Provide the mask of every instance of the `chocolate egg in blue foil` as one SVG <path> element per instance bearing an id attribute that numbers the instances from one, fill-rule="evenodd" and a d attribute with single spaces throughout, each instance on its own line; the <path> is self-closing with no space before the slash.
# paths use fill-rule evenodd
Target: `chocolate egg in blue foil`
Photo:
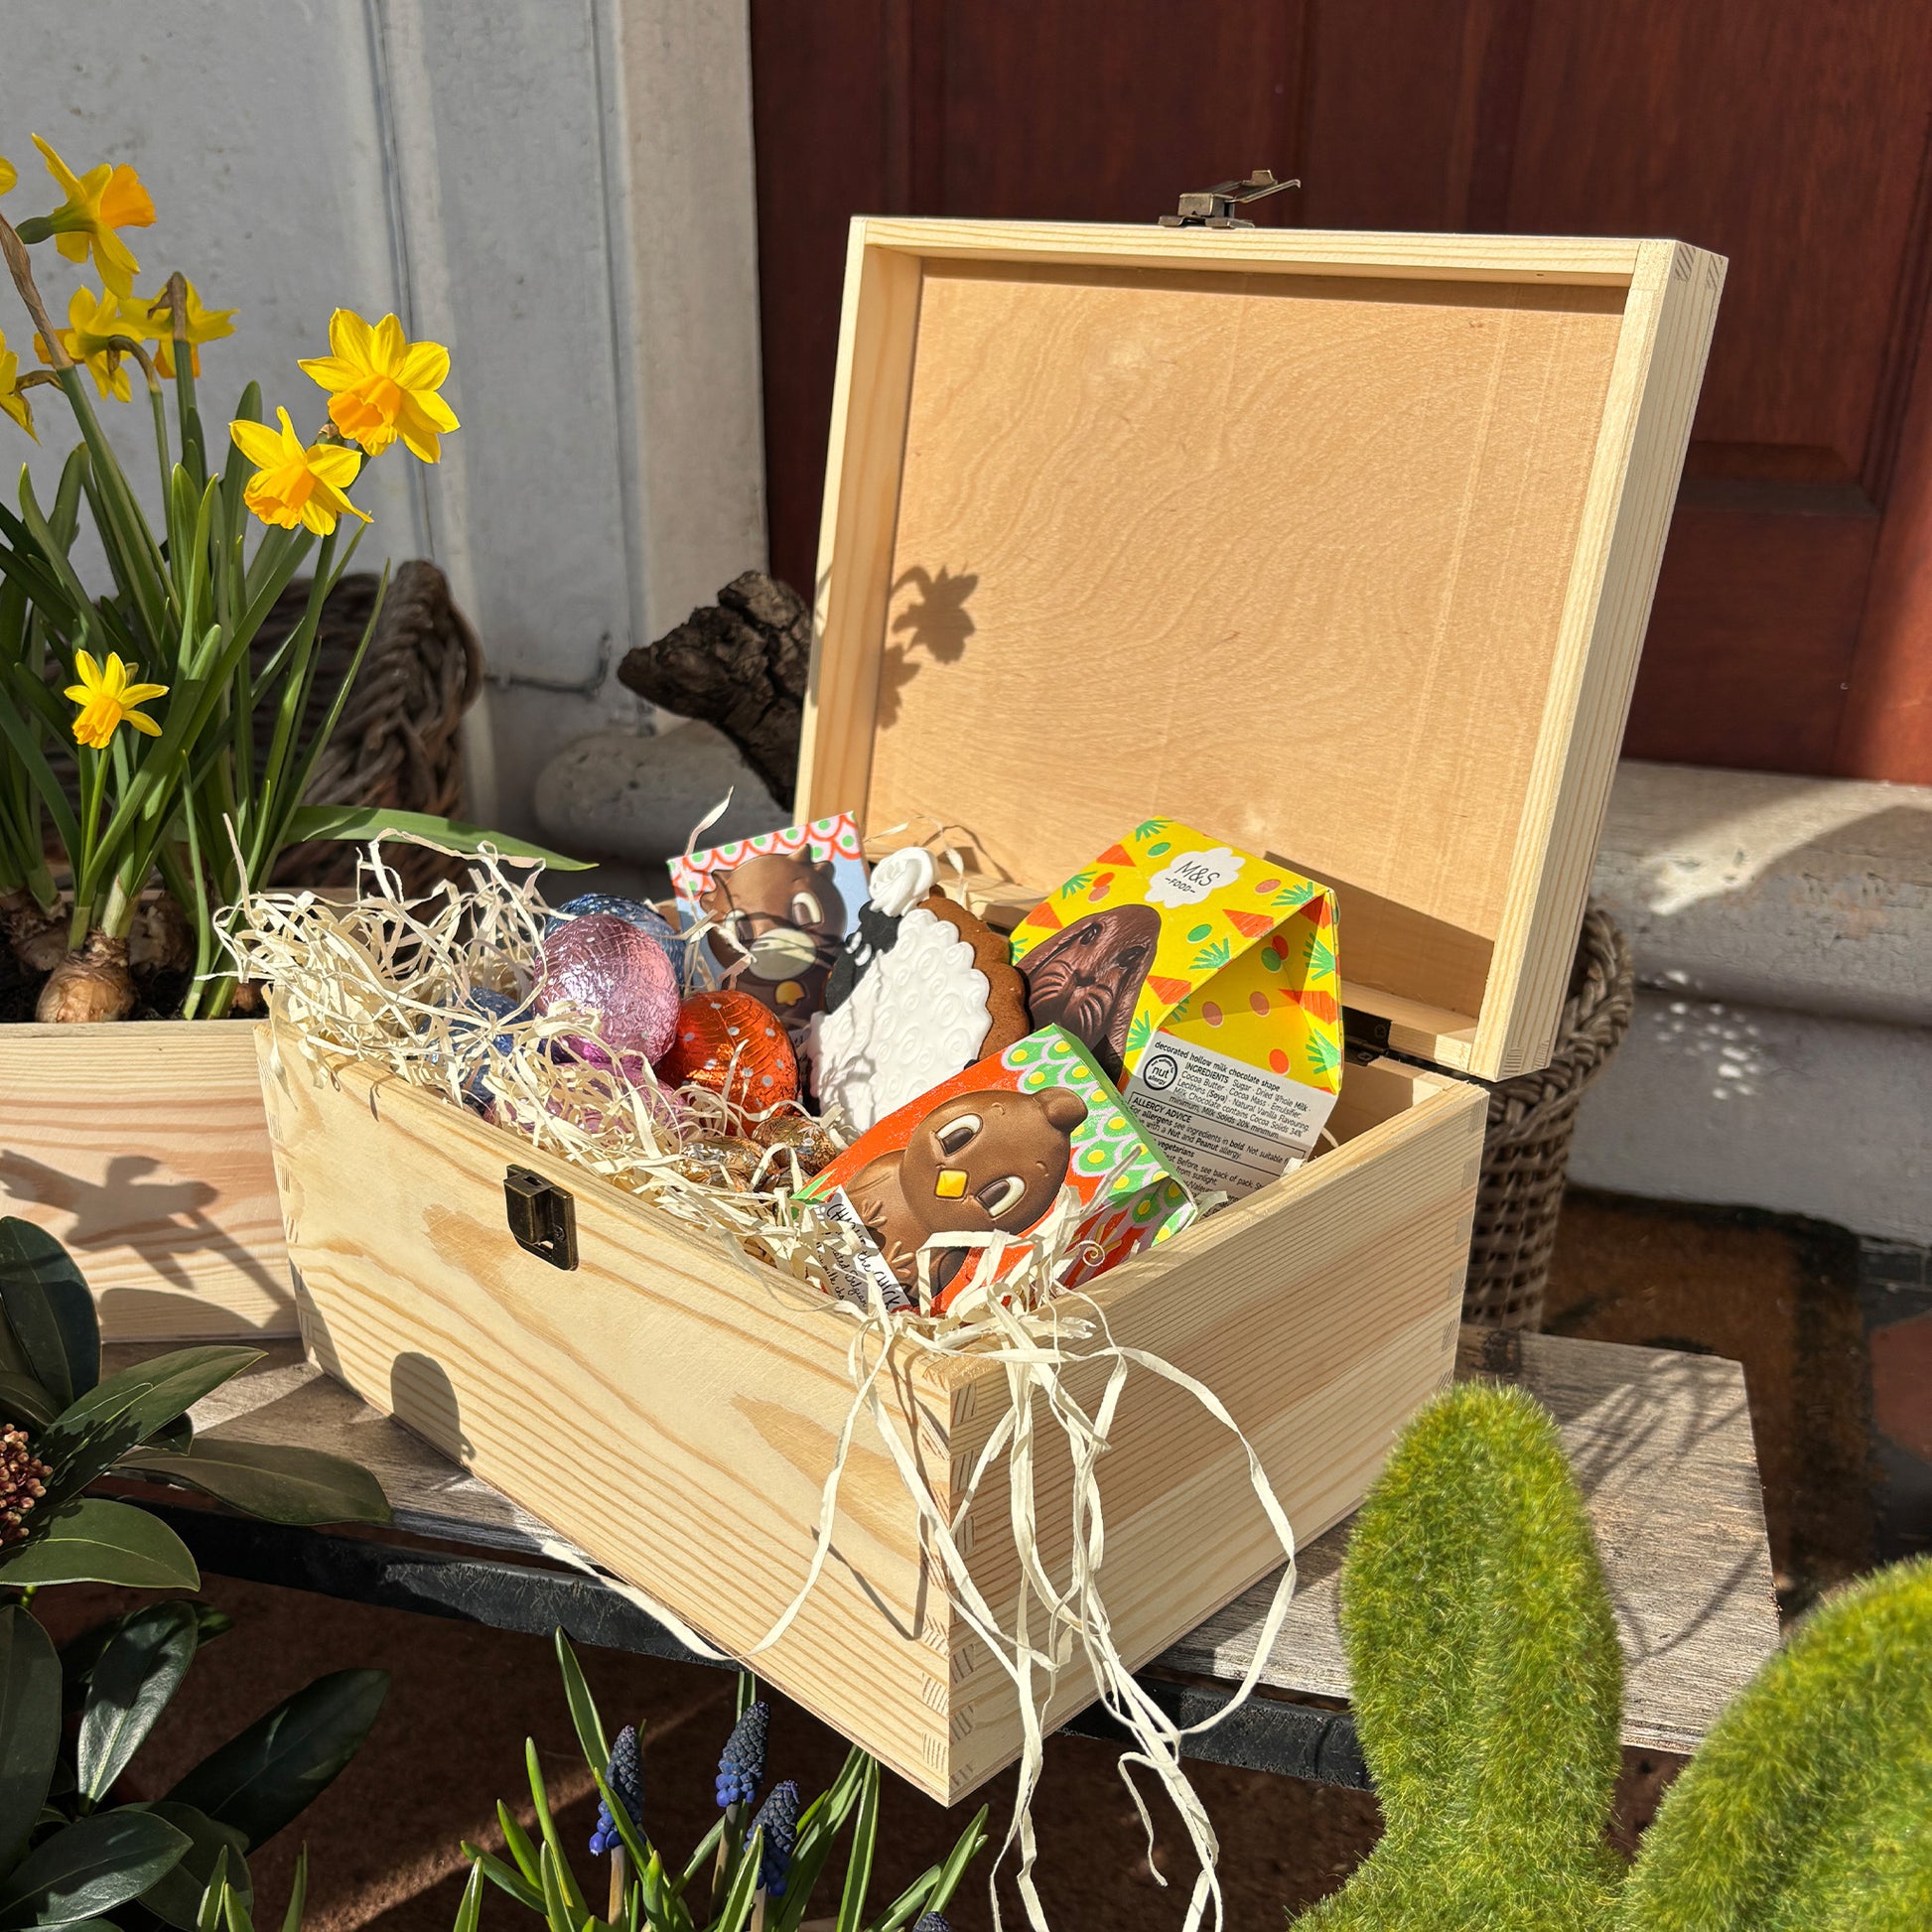
<path id="1" fill-rule="evenodd" d="M 596 1034 L 564 1035 L 562 1044 L 576 1056 L 594 1065 L 615 1065 L 634 1082 L 642 1078 L 644 1062 L 658 1060 L 675 1040 L 680 988 L 663 949 L 652 937 L 614 913 L 582 913 L 560 923 L 542 941 L 542 970 L 536 993 L 536 1010 L 546 1017 L 564 1008 L 584 1016 Z"/>
<path id="2" fill-rule="evenodd" d="M 490 989 L 478 987 L 472 989 L 454 1016 L 458 1023 L 477 1027 L 478 1032 L 485 1031 L 487 1023 L 501 1021 L 517 1010 L 520 1001 Z M 466 1101 L 478 1110 L 488 1111 L 492 1098 L 483 1084 L 488 1061 L 481 1058 L 465 1079 L 463 1089 Z M 510 1035 L 496 1033 L 491 1042 L 499 1054 L 508 1054 L 512 1043 Z"/>
<path id="3" fill-rule="evenodd" d="M 592 893 L 579 896 L 551 911 L 543 931 L 546 939 L 570 919 L 588 915 L 616 916 L 653 939 L 662 949 L 681 988 L 686 974 L 687 944 L 674 925 L 646 901 L 608 894 Z"/>

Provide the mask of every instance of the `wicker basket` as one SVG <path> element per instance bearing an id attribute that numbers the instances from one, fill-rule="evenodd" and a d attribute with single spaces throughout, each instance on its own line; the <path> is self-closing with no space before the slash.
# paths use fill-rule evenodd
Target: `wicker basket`
<path id="1" fill-rule="evenodd" d="M 1627 940 L 1606 911 L 1593 903 L 1585 915 L 1570 992 L 1560 1023 L 1554 1057 L 1546 1068 L 1499 1084 L 1490 1097 L 1482 1170 L 1464 1297 L 1464 1321 L 1503 1329 L 1539 1329 L 1577 1113 L 1582 1095 L 1625 1037 L 1633 1009 L 1633 972 Z"/>
<path id="2" fill-rule="evenodd" d="M 305 799 L 310 804 L 384 805 L 445 816 L 457 812 L 463 787 L 460 721 L 481 690 L 483 660 L 476 634 L 452 602 L 445 577 L 432 563 L 403 563 L 391 580 L 370 644 L 331 743 L 319 760 Z M 319 729 L 368 621 L 379 580 L 371 573 L 345 576 L 325 604 L 319 625 L 319 651 L 304 732 Z M 322 888 L 352 883 L 358 848 L 330 841 L 291 848 L 276 867 L 274 883 Z M 306 607 L 310 584 L 302 579 L 287 587 L 251 647 L 259 663 L 287 636 Z M 458 866 L 420 848 L 396 846 L 384 850 L 413 892 L 423 892 Z M 257 718 L 258 756 L 266 753 L 272 718 Z"/>

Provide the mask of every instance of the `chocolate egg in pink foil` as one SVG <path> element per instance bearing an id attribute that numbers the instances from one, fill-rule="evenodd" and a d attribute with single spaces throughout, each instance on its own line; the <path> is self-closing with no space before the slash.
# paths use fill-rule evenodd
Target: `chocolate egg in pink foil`
<path id="1" fill-rule="evenodd" d="M 567 1035 L 562 1043 L 582 1060 L 605 1067 L 614 1063 L 631 1080 L 641 1080 L 644 1062 L 658 1060 L 674 1041 L 680 993 L 665 955 L 655 940 L 613 914 L 586 914 L 560 925 L 542 941 L 543 969 L 536 994 L 537 1012 L 547 1016 L 566 1006 L 595 1025 L 596 1036 Z"/>

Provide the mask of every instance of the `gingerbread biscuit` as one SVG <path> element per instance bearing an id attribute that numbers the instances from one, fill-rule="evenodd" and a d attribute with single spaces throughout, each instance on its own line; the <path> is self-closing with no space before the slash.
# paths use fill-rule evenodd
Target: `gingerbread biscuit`
<path id="1" fill-rule="evenodd" d="M 934 891 L 923 902 L 924 908 L 954 928 L 962 940 L 973 948 L 975 968 L 988 979 L 990 1028 L 978 1050 L 978 1058 L 1000 1053 L 1033 1031 L 1026 978 L 1011 962 L 1011 941 L 943 893 Z"/>

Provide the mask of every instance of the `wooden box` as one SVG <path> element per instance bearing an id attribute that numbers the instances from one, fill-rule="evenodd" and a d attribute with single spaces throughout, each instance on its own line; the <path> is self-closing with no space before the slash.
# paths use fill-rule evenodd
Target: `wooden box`
<path id="1" fill-rule="evenodd" d="M 1489 1080 L 1541 1063 L 1550 1049 L 1722 279 L 1718 259 L 1672 243 L 860 220 L 852 231 L 798 815 L 854 807 L 874 833 L 921 817 L 957 826 L 982 903 L 1029 903 L 1140 820 L 1169 814 L 1335 884 L 1351 1026 L 1399 1051 L 1347 1067 L 1330 1152 L 1096 1285 L 1113 1333 L 1213 1387 L 1251 1440 L 1304 1539 L 1355 1505 L 1405 1417 L 1450 1374 Z M 759 1642 L 805 1575 L 824 1477 L 851 1401 L 847 1323 L 779 1302 L 759 1276 L 639 1202 L 426 1095 L 354 1070 L 319 1083 L 286 1035 L 264 1050 L 265 1088 L 306 1335 L 318 1361 L 735 1652 Z M 869 1421 L 855 1438 L 824 1577 L 759 1671 L 936 1798 L 955 1801 L 1018 1753 L 1015 1692 L 950 1604 L 884 1444 Z M 1135 1375 L 1101 1462 L 1107 1606 L 1122 1653 L 1145 1660 L 1280 1562 L 1235 1443 L 1170 1383 Z M 1001 1364 L 970 1357 L 908 1365 L 886 1395 L 947 1510 L 1010 1400 Z M 581 1265 L 562 1273 L 511 1242 L 501 1186 L 512 1162 L 573 1193 Z M 1004 1617 L 1019 1589 L 1004 1476 L 996 1469 L 964 1522 L 974 1583 Z M 1065 1574 L 1070 1464 L 1049 1424 L 1037 1514 L 1044 1562 Z M 1069 1666 L 1048 1722 L 1092 1695 Z M 1090 1401 L 1100 1369 L 1069 1380 Z"/>
<path id="2" fill-rule="evenodd" d="M 264 1128 L 252 1028 L 242 1023 L 159 1021 L 75 1026 L 0 1024 L 0 1212 L 36 1222 L 69 1247 L 93 1292 L 104 1339 L 127 1342 L 294 1335 L 298 1328 L 268 1140 Z"/>

